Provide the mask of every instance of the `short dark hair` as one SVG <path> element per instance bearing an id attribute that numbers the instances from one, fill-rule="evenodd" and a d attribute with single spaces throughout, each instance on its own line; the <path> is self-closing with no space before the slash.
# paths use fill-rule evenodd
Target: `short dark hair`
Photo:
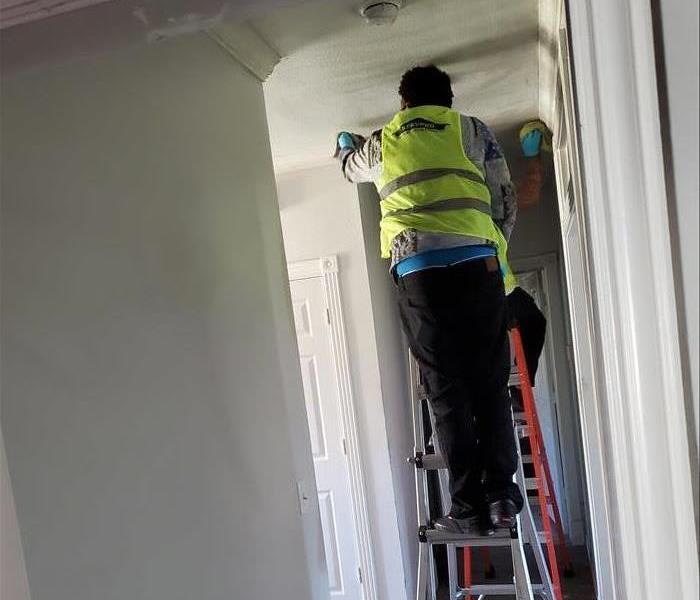
<path id="1" fill-rule="evenodd" d="M 403 74 L 399 88 L 399 93 L 405 104 L 409 107 L 413 107 L 425 105 L 432 105 L 452 107 L 453 94 L 449 75 L 434 65 L 427 65 L 412 68 Z"/>

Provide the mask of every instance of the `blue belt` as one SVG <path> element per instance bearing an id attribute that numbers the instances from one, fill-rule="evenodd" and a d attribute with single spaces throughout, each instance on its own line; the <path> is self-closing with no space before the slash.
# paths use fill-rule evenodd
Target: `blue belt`
<path id="1" fill-rule="evenodd" d="M 445 267 L 467 261 L 490 257 L 497 256 L 497 252 L 494 247 L 487 245 L 469 245 L 456 247 L 424 251 L 403 260 L 396 264 L 394 268 L 395 272 L 398 277 L 403 277 L 409 274 L 431 268 L 440 267 Z"/>

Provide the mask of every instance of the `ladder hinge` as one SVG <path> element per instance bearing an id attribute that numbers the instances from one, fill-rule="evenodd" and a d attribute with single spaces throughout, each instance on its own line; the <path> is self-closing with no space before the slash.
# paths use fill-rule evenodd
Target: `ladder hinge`
<path id="1" fill-rule="evenodd" d="M 328 308 L 326 308 L 326 316 L 328 324 L 331 324 L 331 320 L 330 309 Z"/>
<path id="2" fill-rule="evenodd" d="M 421 543 L 427 543 L 427 527 L 425 526 L 420 526 L 418 532 L 418 536 L 420 544 Z"/>
<path id="3" fill-rule="evenodd" d="M 347 457 L 348 452 L 347 451 L 347 442 L 345 438 L 342 439 L 343 452 Z"/>
<path id="4" fill-rule="evenodd" d="M 362 571 L 360 567 L 358 567 L 358 574 L 359 582 L 361 583 L 363 582 Z"/>

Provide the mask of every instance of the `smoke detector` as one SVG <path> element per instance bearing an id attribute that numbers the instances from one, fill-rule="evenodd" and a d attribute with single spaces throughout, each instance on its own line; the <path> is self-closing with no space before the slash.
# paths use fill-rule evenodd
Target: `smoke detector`
<path id="1" fill-rule="evenodd" d="M 370 0 L 361 6 L 360 13 L 366 20 L 369 24 L 378 25 L 388 25 L 394 23 L 403 4 L 402 0 Z"/>

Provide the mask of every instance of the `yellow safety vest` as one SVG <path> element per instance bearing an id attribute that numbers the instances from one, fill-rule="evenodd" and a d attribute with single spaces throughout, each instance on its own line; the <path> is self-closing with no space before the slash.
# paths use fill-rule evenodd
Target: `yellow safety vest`
<path id="1" fill-rule="evenodd" d="M 517 279 L 507 262 L 508 261 L 502 262 L 501 260 L 501 268 L 504 275 L 504 280 L 505 294 L 509 295 L 518 285 Z"/>
<path id="2" fill-rule="evenodd" d="M 498 227 L 496 227 L 500 238 L 501 238 L 498 244 L 498 256 L 501 270 L 503 275 L 504 281 L 505 294 L 509 295 L 518 285 L 517 279 L 511 268 L 507 259 L 507 241 Z"/>
<path id="3" fill-rule="evenodd" d="M 508 273 L 514 279 L 507 262 L 507 241 L 492 220 L 490 193 L 482 174 L 465 153 L 462 140 L 461 115 L 456 111 L 442 106 L 421 106 L 402 110 L 382 129 L 382 173 L 377 185 L 381 201 L 381 252 L 384 259 L 390 256 L 392 240 L 406 229 L 437 233 L 458 234 L 490 240 L 497 248 L 507 288 L 509 281 Z"/>

